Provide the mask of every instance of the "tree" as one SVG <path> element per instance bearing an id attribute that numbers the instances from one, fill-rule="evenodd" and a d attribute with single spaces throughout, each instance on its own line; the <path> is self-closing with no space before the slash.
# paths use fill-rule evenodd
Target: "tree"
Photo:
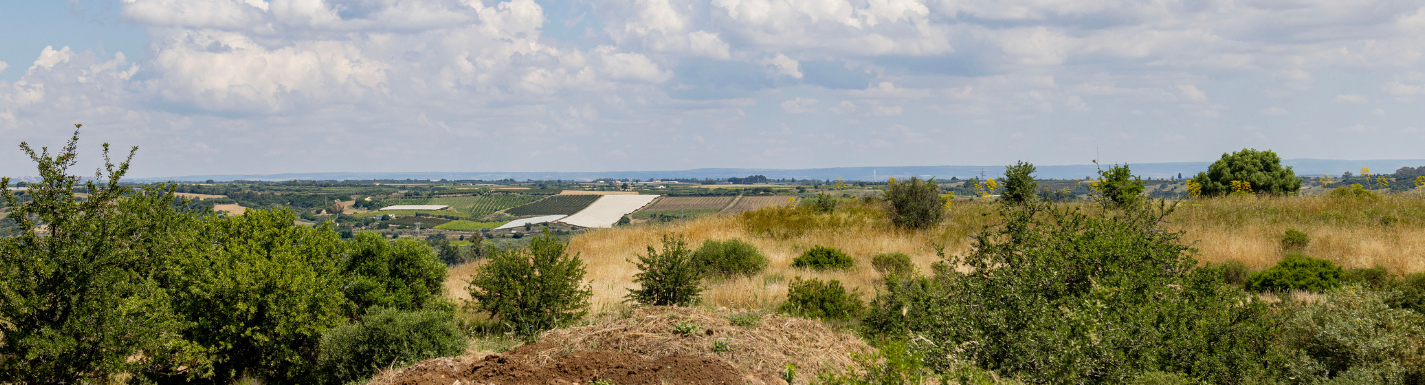
<path id="1" fill-rule="evenodd" d="M 587 286 L 581 286 L 585 271 L 579 255 L 569 256 L 564 245 L 546 229 L 543 235 L 534 237 L 528 247 L 503 250 L 494 250 L 487 263 L 472 277 L 467 288 L 472 300 L 466 303 L 467 307 L 488 313 L 491 318 L 499 320 L 521 335 L 529 337 L 585 315 L 592 292 Z"/>
<path id="2" fill-rule="evenodd" d="M 640 289 L 629 289 L 628 300 L 646 305 L 659 306 L 689 306 L 699 299 L 702 290 L 700 283 L 702 276 L 700 268 L 694 265 L 692 251 L 688 249 L 686 241 L 679 237 L 665 234 L 662 238 L 662 251 L 658 251 L 651 245 L 647 247 L 647 255 L 638 255 L 638 261 L 634 262 L 640 272 L 635 275 L 635 282 L 640 285 Z"/>
<path id="3" fill-rule="evenodd" d="M 1012 166 L 1007 166 L 1004 177 L 1005 186 L 1000 198 L 1003 201 L 1009 204 L 1022 204 L 1036 198 L 1037 183 L 1032 175 L 1036 170 L 1032 164 L 1021 161 Z"/>
<path id="4" fill-rule="evenodd" d="M 407 310 L 438 308 L 449 308 L 442 295 L 444 281 L 447 275 L 446 268 L 427 245 L 410 238 L 388 241 L 374 233 L 364 232 L 359 234 L 350 242 L 342 268 L 344 282 L 341 286 L 345 295 L 360 312 L 375 306 Z M 442 243 L 451 249 L 447 240 L 439 239 Z"/>
<path id="5" fill-rule="evenodd" d="M 1290 166 L 1282 166 L 1278 155 L 1269 150 L 1244 149 L 1230 154 L 1224 153 L 1221 158 L 1212 164 L 1207 171 L 1198 173 L 1192 180 L 1201 186 L 1202 194 L 1208 196 L 1220 196 L 1232 193 L 1232 181 L 1249 183 L 1253 192 L 1280 195 L 1298 193 L 1303 179 L 1296 176 Z"/>
<path id="6" fill-rule="evenodd" d="M 938 185 L 933 179 L 922 181 L 913 176 L 908 182 L 898 182 L 893 178 L 888 181 L 888 185 L 884 195 L 891 208 L 891 218 L 894 225 L 904 228 L 917 229 L 925 229 L 937 224 L 944 218 L 945 210 L 945 199 L 940 196 Z"/>
<path id="7" fill-rule="evenodd" d="M 1126 208 L 1135 206 L 1142 201 L 1142 193 L 1145 187 L 1141 177 L 1133 175 L 1128 165 L 1112 165 L 1106 170 L 1099 170 L 1099 179 L 1094 182 L 1093 187 L 1103 205 L 1111 207 Z"/>
<path id="8" fill-rule="evenodd" d="M 109 159 L 109 144 L 103 144 L 104 167 L 83 184 L 89 195 L 84 200 L 76 197 L 75 188 L 81 177 L 67 173 L 76 163 L 79 124 L 75 133 L 54 157 L 43 146 L 38 153 L 23 141 L 19 147 L 35 162 L 42 181 L 28 185 L 28 201 L 23 203 L 9 187 L 9 178 L 0 178 L 0 191 L 10 212 L 7 218 L 19 226 L 20 235 L 0 240 L 0 383 L 71 384 L 86 382 L 108 382 L 113 374 L 138 371 L 150 361 L 197 357 L 197 349 L 176 334 L 183 324 L 168 307 L 168 296 L 158 276 L 169 244 L 181 240 L 165 230 L 185 225 L 185 216 L 175 211 L 171 190 L 149 189 L 135 193 L 120 184 L 137 149 L 133 147 L 125 160 L 116 165 Z M 131 360 L 140 351 L 152 360 Z"/>

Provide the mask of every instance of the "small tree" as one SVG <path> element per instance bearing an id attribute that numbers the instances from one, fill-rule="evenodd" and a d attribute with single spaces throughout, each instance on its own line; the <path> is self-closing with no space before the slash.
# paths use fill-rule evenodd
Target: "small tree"
<path id="1" fill-rule="evenodd" d="M 1000 199 L 1006 203 L 1011 204 L 1022 204 L 1035 198 L 1037 188 L 1037 184 L 1032 175 L 1036 170 L 1032 164 L 1020 161 L 1015 165 L 1006 167 L 1004 178 L 1003 177 L 1005 187 Z"/>
<path id="2" fill-rule="evenodd" d="M 446 306 L 442 295 L 443 283 L 447 275 L 446 268 L 427 245 L 409 238 L 388 241 L 374 233 L 362 232 L 350 243 L 343 267 L 347 282 L 342 286 L 346 296 L 359 310 L 377 306 L 406 310 L 414 310 Z M 446 239 L 439 239 L 444 249 L 454 250 Z"/>
<path id="3" fill-rule="evenodd" d="M 692 251 L 688 249 L 686 241 L 679 237 L 665 234 L 662 238 L 662 248 L 661 252 L 650 245 L 647 250 L 647 254 L 638 256 L 638 261 L 634 262 L 640 271 L 635 277 L 635 281 L 640 285 L 640 289 L 629 289 L 627 300 L 646 305 L 659 306 L 683 306 L 692 304 L 699 299 L 702 289 L 700 285 L 701 271 L 693 262 Z"/>
<path id="4" fill-rule="evenodd" d="M 1300 190 L 1302 179 L 1296 176 L 1290 166 L 1282 166 L 1280 156 L 1269 150 L 1244 149 L 1230 154 L 1224 153 L 1221 158 L 1210 166 L 1208 171 L 1198 173 L 1192 180 L 1200 186 L 1203 195 L 1212 196 L 1228 195 L 1233 192 L 1232 181 L 1249 183 L 1253 192 L 1280 195 L 1296 193 Z"/>
<path id="5" fill-rule="evenodd" d="M 1094 183 L 1093 188 L 1098 195 L 1102 204 L 1106 206 L 1125 208 L 1135 206 L 1142 201 L 1142 193 L 1145 187 L 1141 177 L 1133 175 L 1128 165 L 1112 165 L 1106 170 L 1099 170 L 1099 179 Z"/>
<path id="6" fill-rule="evenodd" d="M 938 185 L 933 179 L 922 181 L 913 176 L 909 181 L 899 182 L 892 178 L 888 181 L 888 185 L 884 195 L 890 205 L 892 223 L 899 227 L 914 229 L 924 229 L 936 225 L 945 217 L 945 199 L 940 196 Z"/>
<path id="7" fill-rule="evenodd" d="M 467 288 L 472 299 L 466 306 L 487 313 L 527 337 L 582 317 L 587 313 L 587 301 L 592 295 L 590 288 L 581 285 L 585 272 L 582 261 L 577 255 L 568 255 L 564 244 L 546 230 L 543 235 L 534 237 L 528 247 L 494 251 L 486 264 L 472 277 Z"/>

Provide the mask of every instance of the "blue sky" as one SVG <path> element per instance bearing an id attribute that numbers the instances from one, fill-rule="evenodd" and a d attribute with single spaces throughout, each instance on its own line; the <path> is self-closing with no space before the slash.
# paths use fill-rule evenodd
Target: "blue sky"
<path id="1" fill-rule="evenodd" d="M 554 171 L 661 170 L 712 167 L 794 168 L 909 165 L 1084 164 L 1098 156 L 1104 162 L 1208 161 L 1240 148 L 1272 149 L 1286 158 L 1384 159 L 1425 158 L 1425 5 L 1410 1 L 1168 0 L 1157 1 L 943 0 L 612 0 L 598 1 L 392 0 L 75 0 L 9 2 L 0 7 L 0 165 L 0 176 L 35 173 L 16 146 L 21 141 L 57 147 L 78 122 L 89 168 L 100 142 L 139 147 L 134 176 L 347 171 Z"/>

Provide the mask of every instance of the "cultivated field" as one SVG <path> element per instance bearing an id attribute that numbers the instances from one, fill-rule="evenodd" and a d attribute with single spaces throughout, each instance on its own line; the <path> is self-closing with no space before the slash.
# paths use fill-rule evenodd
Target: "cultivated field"
<path id="1" fill-rule="evenodd" d="M 720 210 L 727 207 L 730 202 L 736 197 L 662 197 L 646 207 L 642 211 L 677 210 L 686 210 L 709 209 Z"/>
<path id="2" fill-rule="evenodd" d="M 216 212 L 226 212 L 232 215 L 243 215 L 248 209 L 238 204 L 215 204 L 212 209 Z"/>
<path id="3" fill-rule="evenodd" d="M 760 209 L 765 207 L 781 205 L 788 205 L 795 204 L 797 198 L 789 196 L 741 196 L 729 207 L 721 212 L 725 214 L 733 214 Z"/>
<path id="4" fill-rule="evenodd" d="M 528 204 L 506 210 L 505 212 L 511 215 L 518 216 L 547 215 L 571 215 L 583 209 L 602 197 L 599 195 L 554 195 L 544 199 Z"/>
<path id="5" fill-rule="evenodd" d="M 195 199 L 199 200 L 212 199 L 216 199 L 227 198 L 227 195 L 212 195 L 208 194 L 186 193 L 174 193 L 175 196 L 182 199 Z"/>
<path id="6" fill-rule="evenodd" d="M 601 197 L 591 205 L 575 214 L 561 220 L 561 222 L 576 226 L 595 228 L 605 228 L 610 227 L 624 216 L 646 206 L 659 196 L 653 195 L 608 195 Z"/>
<path id="7" fill-rule="evenodd" d="M 541 198 L 536 196 L 506 195 L 494 195 L 492 196 L 460 197 L 447 197 L 430 199 L 428 204 L 441 204 L 448 205 L 460 212 L 466 214 L 475 219 L 489 215 L 498 211 L 520 206 L 536 201 Z"/>
<path id="8" fill-rule="evenodd" d="M 436 229 L 458 231 L 474 231 L 482 229 L 493 229 L 505 223 L 506 222 L 480 222 L 460 220 L 455 220 L 433 227 Z"/>
<path id="9" fill-rule="evenodd" d="M 578 190 L 562 190 L 559 195 L 638 195 L 639 193 L 635 191 L 600 191 Z"/>

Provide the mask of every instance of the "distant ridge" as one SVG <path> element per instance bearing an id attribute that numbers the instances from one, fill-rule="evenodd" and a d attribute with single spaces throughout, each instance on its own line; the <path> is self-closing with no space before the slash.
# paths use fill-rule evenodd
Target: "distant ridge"
<path id="1" fill-rule="evenodd" d="M 280 181 L 291 180 L 488 180 L 592 180 L 602 178 L 633 179 L 672 179 L 676 178 L 715 179 L 761 175 L 775 179 L 809 179 L 861 181 L 883 180 L 892 176 L 903 178 L 914 176 L 925 178 L 949 179 L 953 177 L 962 179 L 984 175 L 992 178 L 1004 173 L 1004 165 L 987 166 L 916 166 L 848 167 L 800 169 L 712 168 L 671 171 L 542 172 L 341 172 L 253 174 L 198 175 L 151 178 L 130 178 L 129 180 L 141 182 L 180 181 L 188 182 L 212 180 L 219 181 L 248 180 Z M 1368 167 L 1375 173 L 1392 174 L 1397 168 L 1425 166 L 1425 159 L 1401 160 L 1356 160 L 1291 159 L 1282 161 L 1300 176 L 1316 176 L 1322 174 L 1338 176 L 1345 172 L 1359 173 L 1360 167 Z M 1211 162 L 1176 162 L 1172 163 L 1139 163 L 1130 165 L 1135 174 L 1156 179 L 1171 179 L 1180 174 L 1187 178 L 1207 169 Z M 1077 165 L 1037 165 L 1037 177 L 1043 179 L 1080 179 L 1096 175 L 1097 166 L 1090 164 Z"/>

